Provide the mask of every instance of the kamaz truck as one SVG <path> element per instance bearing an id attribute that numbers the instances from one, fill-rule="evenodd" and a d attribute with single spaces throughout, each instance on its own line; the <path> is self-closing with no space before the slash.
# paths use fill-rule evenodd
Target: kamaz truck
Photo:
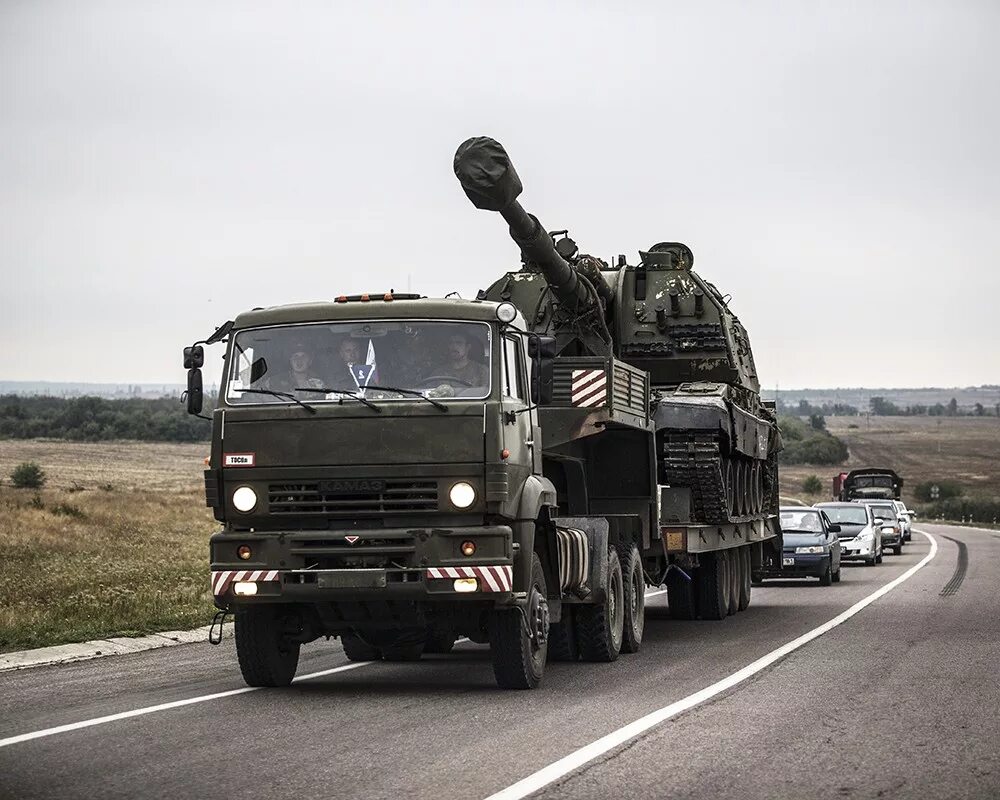
<path id="1" fill-rule="evenodd" d="M 295 674 L 301 645 L 321 637 L 339 637 L 349 660 L 409 660 L 450 650 L 459 636 L 490 645 L 496 682 L 506 688 L 536 688 L 548 660 L 611 661 L 641 648 L 646 586 L 667 585 L 670 612 L 679 618 L 719 619 L 748 607 L 752 575 L 781 557 L 775 456 L 780 444 L 772 410 L 760 402 L 748 338 L 722 296 L 690 270 L 693 256 L 686 246 L 666 242 L 640 254 L 639 264 L 610 266 L 578 252 L 568 236 L 549 233 L 516 202 L 521 185 L 500 144 L 482 137 L 465 142 L 456 155 L 455 172 L 475 205 L 502 213 L 521 252 L 522 264 L 472 300 L 428 298 L 389 292 L 335 297 L 330 301 L 250 310 L 185 350 L 188 411 L 201 413 L 204 345 L 225 342 L 225 371 L 212 421 L 212 449 L 205 477 L 206 498 L 222 528 L 210 538 L 212 592 L 220 612 L 234 614 L 236 647 L 242 674 L 250 686 L 286 686 Z"/>
<path id="2" fill-rule="evenodd" d="M 840 482 L 838 499 L 844 501 L 870 499 L 900 500 L 903 481 L 894 470 L 883 468 L 862 468 L 850 471 Z M 835 480 L 835 490 L 838 488 Z"/>

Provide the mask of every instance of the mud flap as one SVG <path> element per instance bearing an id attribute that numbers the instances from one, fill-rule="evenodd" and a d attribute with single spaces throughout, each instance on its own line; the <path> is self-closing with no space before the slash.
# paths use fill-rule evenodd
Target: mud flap
<path id="1" fill-rule="evenodd" d="M 591 591 L 586 595 L 588 602 L 604 602 L 605 588 L 607 579 L 609 536 L 609 525 L 607 519 L 600 517 L 564 517 L 551 520 L 560 528 L 572 529 L 582 532 L 586 537 L 589 548 L 589 575 L 587 583 Z"/>

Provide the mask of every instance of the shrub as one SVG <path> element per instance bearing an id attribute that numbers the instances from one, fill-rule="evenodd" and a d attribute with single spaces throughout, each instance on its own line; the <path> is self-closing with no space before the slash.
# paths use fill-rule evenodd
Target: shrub
<path id="1" fill-rule="evenodd" d="M 66 516 L 76 519 L 82 519 L 86 518 L 86 514 L 78 507 L 65 503 L 60 503 L 50 509 L 52 513 L 57 515 Z"/>
<path id="2" fill-rule="evenodd" d="M 951 520 L 969 519 L 974 522 L 990 523 L 994 520 L 1000 520 L 1000 500 L 995 498 L 991 499 L 956 497 L 953 497 L 921 507 L 922 515 L 930 520 L 941 517 Z"/>
<path id="3" fill-rule="evenodd" d="M 927 502 L 942 501 L 962 496 L 963 492 L 963 488 L 961 484 L 953 480 L 944 479 L 940 480 L 925 481 L 915 485 L 913 491 L 916 498 L 922 502 Z M 931 488 L 936 485 L 938 488 L 938 494 L 937 498 L 932 498 Z"/>
<path id="4" fill-rule="evenodd" d="M 22 488 L 28 488 L 37 489 L 42 487 L 45 482 L 45 473 L 37 463 L 33 462 L 23 462 L 14 468 L 10 475 L 13 487 Z"/>
<path id="5" fill-rule="evenodd" d="M 826 433 L 816 433 L 799 441 L 786 442 L 784 449 L 779 454 L 779 462 L 789 464 L 806 464 L 831 465 L 843 463 L 848 458 L 848 451 L 846 445 L 838 438 Z"/>
<path id="6" fill-rule="evenodd" d="M 818 476 L 814 475 L 808 475 L 802 482 L 801 487 L 804 492 L 808 494 L 813 495 L 820 493 L 823 488 L 822 482 Z"/>

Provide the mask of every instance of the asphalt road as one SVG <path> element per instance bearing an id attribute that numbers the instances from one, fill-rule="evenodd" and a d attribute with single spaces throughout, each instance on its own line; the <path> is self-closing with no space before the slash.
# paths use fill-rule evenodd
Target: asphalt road
<path id="1" fill-rule="evenodd" d="M 842 583 L 829 587 L 790 581 L 754 589 L 751 609 L 721 622 L 675 622 L 666 617 L 664 596 L 650 598 L 643 651 L 610 665 L 549 664 L 542 688 L 531 693 L 496 690 L 486 649 L 466 642 L 448 656 L 432 656 L 414 664 L 371 664 L 301 680 L 287 690 L 247 691 L 5 744 L 10 737 L 242 688 L 231 639 L 222 646 L 189 645 L 69 665 L 0 674 L 0 798 L 336 798 L 340 797 L 481 798 L 507 790 L 506 797 L 525 796 L 517 782 L 549 767 L 534 796 L 556 798 L 627 797 L 914 797 L 1000 797 L 1000 533 L 926 525 L 938 546 L 935 558 L 866 608 L 732 687 L 628 740 L 620 728 L 705 689 L 841 614 L 928 557 L 932 543 L 921 536 L 876 568 L 845 567 Z M 347 665 L 337 643 L 304 647 L 299 676 Z M 591 758 L 575 752 L 610 734 L 617 744 Z M 572 770 L 552 770 L 551 764 L 570 756 Z"/>

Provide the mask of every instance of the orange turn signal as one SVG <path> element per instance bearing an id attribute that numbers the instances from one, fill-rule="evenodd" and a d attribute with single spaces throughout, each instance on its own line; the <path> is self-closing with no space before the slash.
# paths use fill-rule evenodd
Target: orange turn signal
<path id="1" fill-rule="evenodd" d="M 461 551 L 464 556 L 470 557 L 475 554 L 476 550 L 476 544 L 472 541 L 464 541 L 461 545 Z"/>
<path id="2" fill-rule="evenodd" d="M 242 545 L 238 547 L 237 552 L 238 557 L 242 560 L 249 560 L 252 555 L 252 551 L 250 547 L 246 545 Z"/>
<path id="3" fill-rule="evenodd" d="M 505 460 L 509 458 L 510 457 L 510 453 L 509 449 L 504 448 L 501 452 L 501 458 Z"/>

